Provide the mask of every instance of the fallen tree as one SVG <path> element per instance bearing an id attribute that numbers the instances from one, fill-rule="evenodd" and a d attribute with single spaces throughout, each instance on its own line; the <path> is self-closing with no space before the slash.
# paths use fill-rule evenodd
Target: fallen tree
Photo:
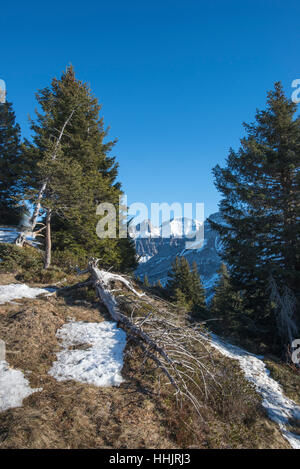
<path id="1" fill-rule="evenodd" d="M 178 320 L 178 316 L 167 307 L 158 312 L 152 309 L 147 313 L 141 311 L 145 295 L 135 290 L 130 281 L 120 275 L 99 269 L 97 259 L 91 259 L 88 266 L 88 270 L 91 275 L 93 285 L 100 300 L 106 307 L 112 319 L 120 324 L 126 331 L 128 335 L 141 349 L 144 357 L 144 361 L 151 360 L 173 386 L 176 397 L 181 402 L 185 399 L 189 400 L 200 415 L 201 401 L 208 396 L 209 389 L 208 382 L 215 382 L 213 372 L 204 364 L 211 356 L 211 352 L 206 346 L 207 340 L 204 336 L 204 332 L 200 332 L 198 327 Z M 119 283 L 126 287 L 138 300 L 133 302 L 129 315 L 123 313 L 117 298 L 114 294 L 113 284 Z M 139 306 L 137 301 L 142 302 Z"/>

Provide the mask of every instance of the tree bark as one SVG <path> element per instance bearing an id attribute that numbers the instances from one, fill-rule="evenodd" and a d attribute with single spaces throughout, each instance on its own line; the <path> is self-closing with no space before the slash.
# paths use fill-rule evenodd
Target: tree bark
<path id="1" fill-rule="evenodd" d="M 44 265 L 44 269 L 48 269 L 51 264 L 51 250 L 52 246 L 51 235 L 51 209 L 47 209 L 46 222 L 46 243 L 45 254 Z"/>
<path id="2" fill-rule="evenodd" d="M 142 301 L 145 294 L 135 290 L 128 280 L 120 275 L 105 271 L 97 268 L 98 259 L 91 259 L 88 266 L 96 292 L 100 300 L 106 307 L 112 319 L 118 322 L 122 328 L 126 330 L 129 338 L 135 342 L 141 349 L 144 357 L 143 364 L 148 359 L 152 360 L 158 369 L 163 373 L 174 388 L 176 400 L 188 399 L 200 416 L 201 404 L 203 397 L 208 395 L 208 387 L 207 378 L 216 383 L 214 375 L 201 361 L 204 356 L 210 357 L 210 352 L 205 345 L 207 338 L 204 333 L 199 333 L 198 328 L 185 324 L 177 324 L 177 314 L 165 309 L 157 314 L 152 308 L 145 315 L 139 309 L 138 301 Z M 120 309 L 118 302 L 109 284 L 118 282 L 124 285 L 140 299 L 134 304 L 130 316 L 125 315 Z M 202 379 L 203 387 L 196 381 Z"/>
<path id="3" fill-rule="evenodd" d="M 45 180 L 42 185 L 37 197 L 37 201 L 36 202 L 34 211 L 32 216 L 30 220 L 30 226 L 31 224 L 30 230 L 33 232 L 36 226 L 39 214 L 40 214 L 41 206 L 42 199 L 47 187 L 48 182 L 49 181 Z M 58 148 L 65 131 L 66 127 L 70 121 L 76 109 L 75 107 L 71 112 L 69 116 L 64 123 L 61 129 L 59 136 L 56 141 L 53 150 L 52 159 L 55 160 L 57 154 Z"/>

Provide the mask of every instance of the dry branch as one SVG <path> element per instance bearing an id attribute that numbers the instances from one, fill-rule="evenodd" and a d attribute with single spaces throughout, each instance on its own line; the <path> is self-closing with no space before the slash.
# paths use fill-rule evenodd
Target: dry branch
<path id="1" fill-rule="evenodd" d="M 188 399 L 200 414 L 201 400 L 208 394 L 208 381 L 214 381 L 213 373 L 204 363 L 203 359 L 211 356 L 209 351 L 206 347 L 206 341 L 197 328 L 178 320 L 178 316 L 167 308 L 162 308 L 160 312 L 155 311 L 156 306 L 146 312 L 142 309 L 145 305 L 145 294 L 137 292 L 129 281 L 122 276 L 105 271 L 98 268 L 96 259 L 91 259 L 88 269 L 91 274 L 92 280 L 98 296 L 107 309 L 112 319 L 118 322 L 126 331 L 131 339 L 138 344 L 144 355 L 144 361 L 149 359 L 155 363 L 175 389 L 176 399 Z M 123 313 L 111 287 L 111 283 L 120 282 L 137 297 L 129 316 Z M 149 309 L 149 298 L 147 304 Z"/>

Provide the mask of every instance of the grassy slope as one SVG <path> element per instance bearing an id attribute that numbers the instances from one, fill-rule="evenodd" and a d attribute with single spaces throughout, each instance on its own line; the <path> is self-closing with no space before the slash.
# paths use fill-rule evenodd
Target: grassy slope
<path id="1" fill-rule="evenodd" d="M 118 388 L 101 388 L 72 381 L 58 383 L 48 373 L 59 347 L 55 334 L 58 328 L 71 317 L 80 320 L 98 322 L 108 318 L 104 309 L 100 310 L 92 289 L 62 289 L 59 295 L 32 300 L 22 300 L 14 304 L 0 305 L 0 337 L 6 341 L 8 351 L 7 358 L 10 365 L 25 371 L 32 387 L 42 387 L 43 391 L 35 393 L 24 400 L 23 407 L 8 410 L 0 414 L 0 448 L 177 448 L 188 447 L 211 448 L 287 448 L 288 444 L 282 437 L 276 425 L 267 419 L 262 407 L 260 398 L 244 378 L 237 364 L 213 351 L 219 385 L 218 389 L 212 389 L 208 399 L 203 399 L 203 410 L 200 417 L 189 405 L 177 406 L 170 388 L 162 383 L 149 362 L 142 368 L 142 358 L 138 349 L 133 344 L 128 344 L 123 375 L 126 381 Z M 151 298 L 145 308 L 165 308 L 167 304 Z M 15 280 L 13 274 L 0 274 L 0 283 L 5 284 Z M 126 310 L 126 302 L 137 300 L 122 292 L 123 306 Z"/>

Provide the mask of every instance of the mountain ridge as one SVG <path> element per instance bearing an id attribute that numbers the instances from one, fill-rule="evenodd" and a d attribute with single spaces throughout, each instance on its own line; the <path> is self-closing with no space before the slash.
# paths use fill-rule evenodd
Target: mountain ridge
<path id="1" fill-rule="evenodd" d="M 196 262 L 199 273 L 206 289 L 208 299 L 212 296 L 214 283 L 217 279 L 217 272 L 221 263 L 221 242 L 218 233 L 212 229 L 209 223 L 209 219 L 215 221 L 222 222 L 221 213 L 217 212 L 208 217 L 204 223 L 204 239 L 201 245 L 198 240 L 197 249 L 187 249 L 186 242 L 192 243 L 192 239 L 187 236 L 178 237 L 174 236 L 166 237 L 146 237 L 148 238 L 136 237 L 134 240 L 138 256 L 140 256 L 140 262 L 135 272 L 137 276 L 143 279 L 147 274 L 150 284 L 155 284 L 158 280 L 165 286 L 168 279 L 168 272 L 170 271 L 172 263 L 177 256 L 184 256 L 191 263 Z M 202 225 L 198 224 L 198 231 L 202 229 Z M 190 220 L 191 224 L 195 221 Z"/>

